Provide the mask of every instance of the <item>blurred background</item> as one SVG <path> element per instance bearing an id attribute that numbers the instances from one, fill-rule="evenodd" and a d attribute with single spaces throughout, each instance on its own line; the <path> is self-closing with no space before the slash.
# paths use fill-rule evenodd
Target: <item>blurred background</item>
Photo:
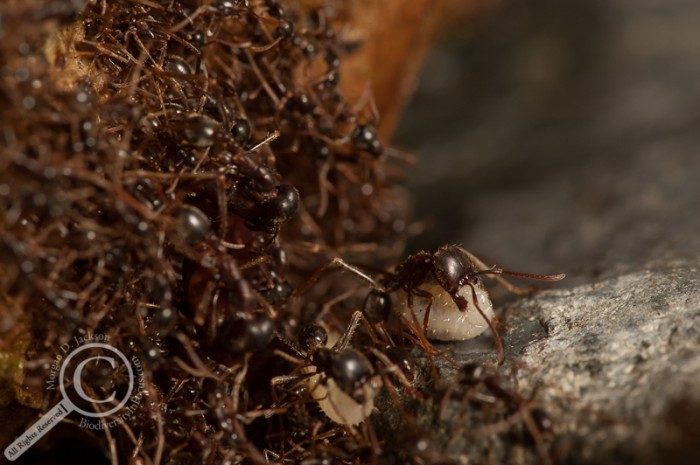
<path id="1" fill-rule="evenodd" d="M 506 0 L 458 25 L 446 28 L 423 66 L 419 88 L 404 113 L 395 140 L 398 146 L 418 155 L 419 162 L 412 170 L 409 188 L 416 198 L 416 217 L 429 219 L 430 231 L 413 239 L 408 250 L 433 249 L 446 242 L 460 244 L 491 262 L 513 269 L 538 273 L 568 272 L 568 284 L 661 262 L 666 263 L 697 261 L 700 248 L 700 159 L 698 155 L 700 119 L 700 2 L 688 0 L 620 0 L 613 2 L 582 0 Z"/>

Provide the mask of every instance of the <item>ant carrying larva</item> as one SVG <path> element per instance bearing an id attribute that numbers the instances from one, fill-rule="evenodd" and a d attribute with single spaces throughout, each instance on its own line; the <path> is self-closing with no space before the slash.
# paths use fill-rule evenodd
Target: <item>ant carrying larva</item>
<path id="1" fill-rule="evenodd" d="M 393 293 L 400 294 L 392 308 L 409 327 L 423 332 L 417 336 L 433 340 L 448 341 L 466 340 L 479 336 L 488 328 L 492 332 L 497 348 L 497 364 L 504 360 L 503 345 L 493 322 L 494 314 L 491 299 L 481 280 L 482 275 L 491 276 L 511 292 L 522 294 L 530 292 L 514 286 L 504 279 L 502 275 L 546 281 L 558 281 L 564 279 L 564 274 L 542 275 L 510 271 L 496 266 L 489 267 L 468 251 L 455 245 L 444 245 L 434 253 L 420 252 L 410 256 L 389 275 L 384 286 L 360 269 L 336 257 L 316 271 L 304 286 L 297 291 L 297 296 L 311 286 L 330 265 L 339 265 L 366 280 L 373 286 L 375 292 L 388 296 Z"/>
<path id="2" fill-rule="evenodd" d="M 298 374 L 278 376 L 271 380 L 273 393 L 277 386 L 294 381 L 301 381 L 306 383 L 311 398 L 316 401 L 325 414 L 334 422 L 346 425 L 358 424 L 370 415 L 374 407 L 374 401 L 380 385 L 380 381 L 368 359 L 359 351 L 348 346 L 362 317 L 361 312 L 356 311 L 345 331 L 332 346 L 328 347 L 328 332 L 319 325 L 311 324 L 302 328 L 299 337 L 300 347 L 280 334 L 276 335 L 297 355 L 293 356 L 277 350 L 278 355 L 298 366 Z"/>

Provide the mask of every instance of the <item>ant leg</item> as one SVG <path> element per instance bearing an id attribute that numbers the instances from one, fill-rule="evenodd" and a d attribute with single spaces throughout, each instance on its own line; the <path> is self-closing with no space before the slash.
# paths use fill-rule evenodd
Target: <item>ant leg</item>
<path id="1" fill-rule="evenodd" d="M 329 313 L 330 309 L 335 305 L 347 299 L 352 296 L 357 294 L 361 287 L 356 287 L 346 291 L 335 297 L 330 300 L 326 301 L 322 306 L 320 312 L 316 315 L 315 319 L 319 321 L 323 320 L 324 316 Z"/>
<path id="2" fill-rule="evenodd" d="M 420 325 L 413 308 L 413 291 L 407 291 L 407 305 L 409 309 L 413 323 L 404 315 L 400 315 L 400 321 L 404 323 L 409 329 L 408 334 L 417 339 L 416 343 L 423 349 L 428 357 L 428 362 L 430 366 L 432 376 L 436 383 L 436 387 L 439 386 L 440 375 L 435 364 L 434 357 L 441 356 L 447 361 L 457 367 L 459 366 L 448 357 L 444 355 L 445 352 L 438 351 L 427 339 L 425 331 L 420 329 Z"/>
<path id="3" fill-rule="evenodd" d="M 334 186 L 328 180 L 328 175 L 330 171 L 333 158 L 332 156 L 324 162 L 319 171 L 318 176 L 319 189 L 320 199 L 319 206 L 316 213 L 316 218 L 322 218 L 326 213 L 328 206 L 329 191 L 334 190 Z"/>
<path id="4" fill-rule="evenodd" d="M 190 367 L 178 357 L 175 357 L 175 361 L 183 370 L 196 377 L 204 377 L 211 378 L 218 381 L 222 380 L 208 368 L 196 352 L 189 338 L 183 333 L 177 333 L 175 337 L 182 345 L 184 347 L 186 352 L 197 368 Z"/>
<path id="5" fill-rule="evenodd" d="M 411 394 L 415 397 L 419 397 L 420 395 L 412 386 L 410 382 L 406 377 L 402 370 L 394 363 L 382 352 L 374 347 L 370 347 L 369 349 L 387 368 L 386 373 L 390 373 L 395 375 L 399 380 L 404 387 L 409 390 Z M 383 379 L 385 374 L 382 374 Z"/>
<path id="6" fill-rule="evenodd" d="M 412 290 L 412 293 L 420 297 L 427 299 L 428 303 L 426 307 L 424 316 L 423 321 L 423 331 L 427 338 L 427 333 L 430 313 L 432 308 L 433 296 L 430 292 L 416 288 Z M 416 317 L 412 310 L 412 315 L 415 321 Z"/>
<path id="7" fill-rule="evenodd" d="M 234 411 L 239 411 L 239 406 L 241 390 L 243 383 L 248 371 L 248 363 L 252 354 L 247 352 L 244 356 L 243 365 L 239 372 L 235 375 L 234 380 L 232 391 L 232 402 Z"/>
<path id="8" fill-rule="evenodd" d="M 221 238 L 225 238 L 228 230 L 228 210 L 227 206 L 225 189 L 224 180 L 222 176 L 218 176 L 216 179 L 217 193 L 217 202 L 219 207 L 220 225 L 220 229 L 219 233 Z"/>
<path id="9" fill-rule="evenodd" d="M 530 412 L 529 406 L 530 408 L 529 402 L 525 402 L 527 406 L 520 405 L 519 408 L 523 420 L 530 434 L 535 442 L 538 452 L 542 461 L 546 465 L 553 465 L 552 459 L 547 452 L 544 445 L 544 439 L 537 425 Z"/>
<path id="10" fill-rule="evenodd" d="M 270 388 L 274 403 L 273 406 L 281 407 L 281 400 L 277 391 L 278 387 L 288 383 L 292 381 L 299 381 L 308 377 L 302 375 L 296 374 L 291 375 L 282 375 L 273 377 L 270 381 Z"/>
<path id="11" fill-rule="evenodd" d="M 326 271 L 326 269 L 333 265 L 337 265 L 353 273 L 369 282 L 375 289 L 386 292 L 383 286 L 382 286 L 373 278 L 361 270 L 357 267 L 346 262 L 341 257 L 335 257 L 315 271 L 308 280 L 295 290 L 290 299 L 297 299 L 310 288 L 313 284 L 317 282 L 322 274 Z"/>
<path id="12" fill-rule="evenodd" d="M 266 80 L 251 53 L 249 49 L 243 49 L 247 59 L 249 65 L 258 79 L 263 88 L 266 92 L 276 107 L 281 103 L 279 98 L 272 89 L 268 81 Z"/>
<path id="13" fill-rule="evenodd" d="M 277 130 L 275 130 L 271 133 L 270 133 L 263 139 L 255 145 L 254 146 L 247 150 L 247 152 L 254 152 L 264 146 L 268 145 L 275 140 L 280 136 L 280 132 Z"/>
<path id="14" fill-rule="evenodd" d="M 340 338 L 334 345 L 332 348 L 333 350 L 342 351 L 346 349 L 355 332 L 360 321 L 363 317 L 362 312 L 357 309 L 353 314 L 350 322 L 347 328 L 343 334 Z"/>
<path id="15" fill-rule="evenodd" d="M 526 295 L 532 293 L 535 289 L 531 287 L 526 288 L 513 285 L 500 275 L 506 275 L 523 278 L 533 279 L 543 281 L 559 281 L 565 278 L 565 274 L 547 275 L 541 275 L 528 273 L 524 273 L 507 270 L 496 266 L 489 267 L 475 255 L 464 249 L 460 248 L 472 261 L 479 269 L 479 274 L 488 274 L 508 291 L 518 295 Z"/>
<path id="16" fill-rule="evenodd" d="M 494 337 L 495 342 L 497 347 L 497 353 L 496 364 L 499 365 L 503 363 L 504 359 L 504 350 L 502 342 L 500 337 L 492 321 L 485 314 L 481 309 L 479 305 L 477 296 L 476 291 L 473 284 L 467 282 L 470 288 L 473 302 L 475 307 L 487 324 Z"/>

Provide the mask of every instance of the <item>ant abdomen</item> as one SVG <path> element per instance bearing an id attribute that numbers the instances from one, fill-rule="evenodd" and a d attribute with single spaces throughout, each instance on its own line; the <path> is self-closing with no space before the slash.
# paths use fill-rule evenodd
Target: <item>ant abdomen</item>
<path id="1" fill-rule="evenodd" d="M 246 222 L 246 226 L 253 231 L 262 231 L 272 233 L 276 232 L 282 224 L 290 220 L 296 212 L 299 205 L 299 193 L 293 186 L 286 184 L 281 184 L 277 189 L 276 194 L 272 197 L 253 207 L 249 213 Z"/>
<path id="2" fill-rule="evenodd" d="M 374 399 L 377 394 L 379 385 L 374 376 L 374 371 L 372 365 L 366 357 L 354 349 L 348 348 L 339 352 L 332 349 L 321 348 L 313 356 L 317 371 L 324 374 L 311 377 L 309 381 L 312 396 L 330 419 L 340 424 L 353 425 L 365 420 L 372 412 L 374 408 Z"/>
<path id="3" fill-rule="evenodd" d="M 215 346 L 220 352 L 230 355 L 236 355 L 248 352 L 257 352 L 265 348 L 272 340 L 274 336 L 274 324 L 271 318 L 263 313 L 255 312 L 251 314 L 243 316 L 235 315 L 230 315 L 225 318 L 223 323 L 219 329 L 215 341 Z"/>

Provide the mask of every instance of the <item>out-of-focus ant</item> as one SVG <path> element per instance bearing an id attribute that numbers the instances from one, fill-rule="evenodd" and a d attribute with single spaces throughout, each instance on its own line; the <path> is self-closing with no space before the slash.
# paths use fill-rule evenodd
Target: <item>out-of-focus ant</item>
<path id="1" fill-rule="evenodd" d="M 186 273 L 185 280 L 189 307 L 196 325 L 204 327 L 208 344 L 215 348 L 217 353 L 233 355 L 261 350 L 272 340 L 274 327 L 272 320 L 267 314 L 254 311 L 262 299 L 253 289 L 243 273 L 236 259 L 230 254 L 226 244 L 210 238 L 210 221 L 197 207 L 185 206 L 180 208 L 174 230 L 174 235 L 180 242 L 179 247 L 190 259 L 192 268 Z"/>
<path id="2" fill-rule="evenodd" d="M 544 440 L 554 432 L 554 425 L 552 419 L 544 409 L 537 407 L 532 407 L 534 392 L 527 398 L 505 385 L 504 380 L 490 367 L 474 363 L 470 363 L 463 366 L 456 382 L 468 389 L 467 394 L 470 401 L 486 404 L 493 404 L 501 402 L 510 409 L 514 410 L 515 414 L 511 419 L 507 418 L 500 422 L 492 425 L 481 426 L 472 432 L 477 436 L 489 436 L 511 425 L 513 417 L 521 419 L 536 447 L 542 463 L 551 465 L 552 461 L 545 448 Z M 443 398 L 441 410 L 444 410 L 445 402 L 452 394 L 454 385 L 446 391 Z M 476 391 L 480 387 L 485 388 L 486 393 Z"/>

